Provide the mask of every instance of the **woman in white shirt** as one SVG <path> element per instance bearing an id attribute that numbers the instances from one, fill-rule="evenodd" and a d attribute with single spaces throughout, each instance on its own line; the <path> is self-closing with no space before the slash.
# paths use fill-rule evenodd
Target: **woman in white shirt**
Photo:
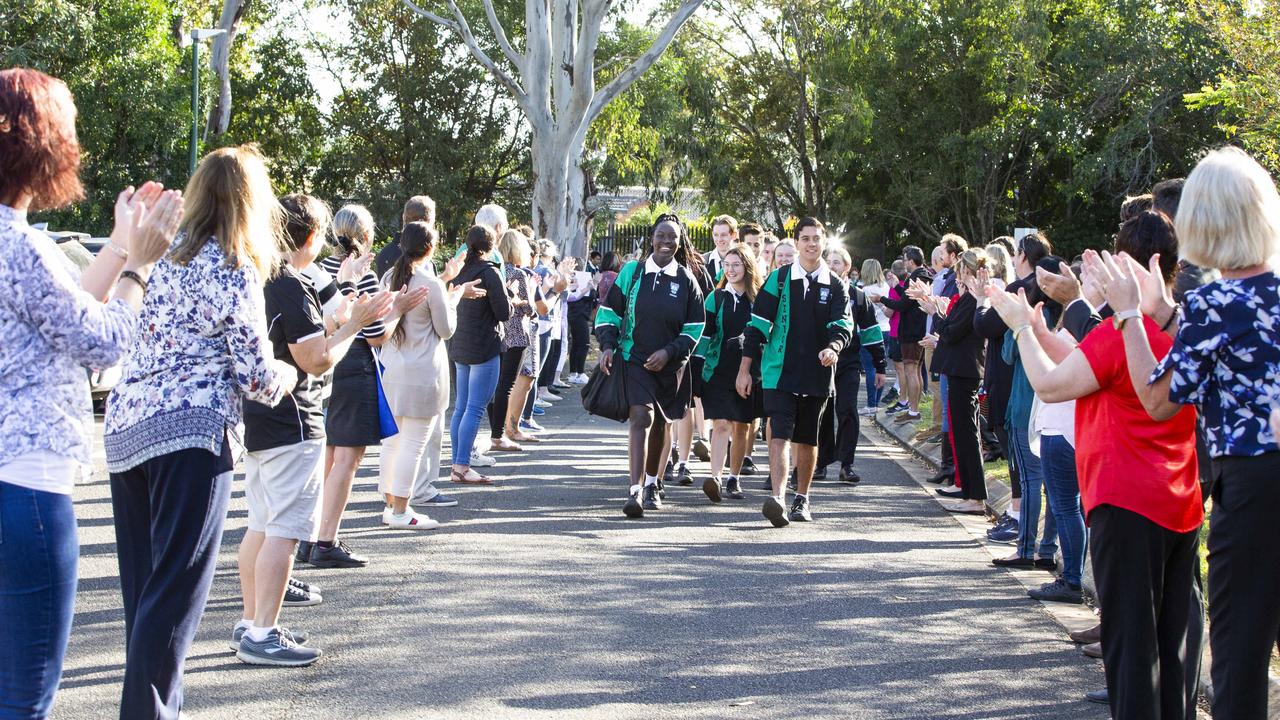
<path id="1" fill-rule="evenodd" d="M 860 274 L 861 287 L 866 294 L 881 297 L 888 296 L 889 288 L 881 263 L 877 260 L 869 258 L 863 262 Z M 874 416 L 882 398 L 883 389 L 876 385 L 876 376 L 875 365 L 868 350 L 864 347 L 860 351 L 860 360 L 866 377 L 867 399 L 866 408 L 862 411 L 863 415 Z M 870 303 L 884 338 L 889 338 L 890 322 L 882 303 Z"/>

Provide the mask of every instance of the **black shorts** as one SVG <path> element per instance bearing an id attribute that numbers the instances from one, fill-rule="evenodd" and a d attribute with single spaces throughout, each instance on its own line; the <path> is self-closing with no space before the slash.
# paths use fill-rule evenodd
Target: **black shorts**
<path id="1" fill-rule="evenodd" d="M 897 362 L 899 363 L 903 361 L 900 342 L 894 337 L 885 337 L 885 347 L 888 358 L 891 362 Z"/>
<path id="2" fill-rule="evenodd" d="M 770 424 L 771 438 L 785 440 L 805 445 L 817 446 L 818 442 L 821 414 L 829 399 L 827 396 L 807 396 L 766 389 L 764 393 L 764 409 Z"/>

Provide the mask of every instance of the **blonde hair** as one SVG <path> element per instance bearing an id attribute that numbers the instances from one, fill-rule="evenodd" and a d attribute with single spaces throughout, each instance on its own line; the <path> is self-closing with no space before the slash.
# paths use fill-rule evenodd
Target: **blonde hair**
<path id="1" fill-rule="evenodd" d="M 368 209 L 361 205 L 352 204 L 344 206 L 334 215 L 332 226 L 333 233 L 339 240 L 339 244 L 345 252 L 350 253 L 355 252 L 360 254 L 369 251 L 375 230 L 374 221 Z"/>
<path id="2" fill-rule="evenodd" d="M 837 245 L 827 249 L 825 255 L 835 254 L 841 258 L 845 267 L 845 271 L 841 276 L 847 280 L 851 272 L 854 268 L 851 256 L 844 247 Z"/>
<path id="3" fill-rule="evenodd" d="M 723 225 L 729 228 L 732 235 L 737 236 L 739 231 L 737 220 L 731 216 L 726 214 L 714 217 L 712 221 L 712 228 L 718 225 Z"/>
<path id="4" fill-rule="evenodd" d="M 1227 270 L 1244 268 L 1264 263 L 1280 250 L 1280 199 L 1274 182 L 1266 170 L 1242 150 L 1234 147 L 1224 147 L 1210 153 L 1199 162 L 1188 178 L 1182 192 L 1175 225 L 1181 257 L 1196 265 Z"/>
<path id="5" fill-rule="evenodd" d="M 1007 250 L 1002 243 L 993 243 L 984 248 L 988 258 L 987 265 L 991 278 L 1007 284 L 1012 281 L 1012 264 Z"/>
<path id="6" fill-rule="evenodd" d="M 860 278 L 864 285 L 873 285 L 885 282 L 885 278 L 882 266 L 880 262 L 873 258 L 869 258 L 862 263 Z"/>
<path id="7" fill-rule="evenodd" d="M 284 214 L 275 196 L 263 158 L 254 145 L 218 149 L 205 156 L 187 184 L 184 194 L 184 212 L 180 229 L 184 239 L 171 250 L 169 260 L 185 265 L 195 258 L 211 238 L 217 242 L 228 266 L 239 268 L 248 265 L 255 269 L 262 281 L 271 276 L 281 261 L 284 242 Z"/>
<path id="8" fill-rule="evenodd" d="M 505 264 L 520 267 L 530 265 L 530 251 L 527 237 L 521 232 L 515 229 L 509 229 L 504 231 L 496 244 L 495 248 L 502 258 Z"/>
<path id="9" fill-rule="evenodd" d="M 979 269 L 987 267 L 989 258 L 985 250 L 978 248 L 967 250 L 960 254 L 955 266 L 955 270 L 958 278 L 962 277 L 975 277 Z"/>

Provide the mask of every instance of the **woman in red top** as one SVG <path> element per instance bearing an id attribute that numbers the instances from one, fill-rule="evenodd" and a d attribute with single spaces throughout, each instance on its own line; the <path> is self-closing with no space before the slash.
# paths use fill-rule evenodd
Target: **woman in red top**
<path id="1" fill-rule="evenodd" d="M 1094 574 L 1102 613 L 1102 644 L 1112 715 L 1118 718 L 1194 719 L 1201 635 L 1199 595 L 1193 589 L 1199 530 L 1203 517 L 1195 449 L 1195 410 L 1186 407 L 1162 422 L 1150 418 L 1130 383 L 1122 331 L 1126 322 L 1146 323 L 1152 352 L 1159 359 L 1168 353 L 1173 341 L 1150 320 L 1135 312 L 1120 312 L 1094 329 L 1059 365 L 1050 360 L 1064 349 L 1023 297 L 990 290 L 993 306 L 1014 332 L 1030 383 L 1043 402 L 1076 401 L 1077 466 L 1083 506 L 1090 525 Z M 1172 226 L 1166 219 L 1159 223 L 1131 221 L 1122 226 L 1115 247 L 1145 263 L 1158 253 L 1164 282 L 1171 285 L 1176 268 L 1177 245 Z"/>

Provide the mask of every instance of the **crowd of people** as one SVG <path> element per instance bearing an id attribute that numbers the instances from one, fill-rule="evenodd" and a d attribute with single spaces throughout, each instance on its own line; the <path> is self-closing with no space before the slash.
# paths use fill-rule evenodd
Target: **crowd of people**
<path id="1" fill-rule="evenodd" d="M 1280 282 L 1270 264 L 1280 249 L 1280 197 L 1265 169 L 1235 148 L 1210 152 L 1191 175 L 1124 202 L 1114 242 L 1067 262 L 1041 232 L 977 245 L 949 233 L 931 252 L 911 244 L 889 263 L 867 258 L 859 267 L 818 218 L 801 218 L 787 239 L 723 214 L 712 221 L 713 250 L 699 254 L 678 215 L 657 217 L 648 241 L 631 256 L 593 253 L 582 265 L 493 204 L 480 208 L 455 257 L 440 259 L 434 202 L 426 194 L 408 198 L 394 239 L 376 254 L 374 218 L 359 204 L 337 209 L 308 194 L 274 195 L 264 159 L 250 146 L 208 153 L 182 192 L 148 182 L 119 194 L 110 241 L 82 273 L 27 222 L 27 213 L 74 203 L 81 195 L 74 101 L 64 84 L 37 71 L 0 70 L 0 269 L 10 290 L 0 308 L 8 342 L 0 354 L 0 615 L 15 619 L 0 646 L 0 717 L 45 717 L 52 706 L 73 617 L 78 549 L 71 493 L 89 464 L 91 419 L 84 368 L 123 367 L 106 405 L 104 435 L 125 618 L 126 657 L 120 717 L 177 718 L 182 706 L 182 671 L 212 583 L 238 452 L 242 450 L 249 525 L 238 549 L 243 616 L 230 632 L 230 648 L 247 664 L 297 666 L 314 663 L 323 653 L 305 633 L 280 626 L 281 607 L 320 604 L 321 589 L 293 576 L 295 565 L 354 569 L 370 562 L 341 538 L 341 523 L 365 449 L 378 445 L 382 524 L 412 532 L 440 527 L 428 509 L 459 504 L 440 489 L 447 415 L 450 483 L 488 486 L 495 454 L 531 452 L 542 439 L 538 417 L 568 389 L 606 380 L 625 388 L 629 461 L 623 514 L 634 519 L 662 511 L 667 483 L 694 484 L 693 455 L 708 463 L 701 489 L 710 501 L 743 500 L 757 442 L 768 457 L 761 513 L 774 528 L 813 520 L 813 486 L 835 464 L 839 481 L 856 486 L 860 418 L 886 412 L 886 422 L 920 422 L 925 395 L 933 422 L 918 438 L 940 440 L 944 464 L 933 480 L 953 513 L 987 513 L 986 462 L 1007 458 L 1015 500 L 988 535 L 1017 549 L 996 566 L 1049 569 L 1056 577 L 1029 594 L 1045 601 L 1081 603 L 1086 562 L 1092 565 L 1101 624 L 1075 638 L 1099 643 L 1115 718 L 1193 718 L 1205 612 L 1197 549 L 1206 499 L 1213 498 L 1207 589 L 1215 717 L 1250 720 L 1266 716 L 1268 659 L 1280 640 L 1280 488 L 1272 474 L 1279 462 Z M 600 355 L 589 379 L 587 360 L 594 335 Z"/>

